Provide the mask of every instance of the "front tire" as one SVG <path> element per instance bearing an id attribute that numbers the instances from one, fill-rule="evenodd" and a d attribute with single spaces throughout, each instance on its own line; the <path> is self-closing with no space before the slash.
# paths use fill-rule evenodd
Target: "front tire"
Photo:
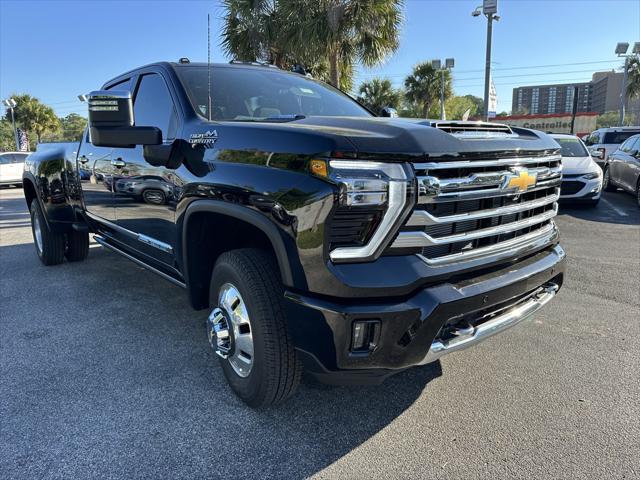
<path id="1" fill-rule="evenodd" d="M 639 177 L 636 187 L 636 199 L 638 207 L 640 208 L 640 179 Z"/>
<path id="2" fill-rule="evenodd" d="M 155 189 L 147 189 L 142 192 L 142 197 L 145 203 L 153 205 L 164 205 L 166 202 L 166 196 L 163 191 Z"/>
<path id="3" fill-rule="evenodd" d="M 603 173 L 603 190 L 609 192 L 614 192 L 618 189 L 617 188 L 616 186 L 612 184 L 610 176 L 610 169 L 606 166 L 605 169 Z"/>
<path id="4" fill-rule="evenodd" d="M 46 222 L 42 211 L 36 198 L 35 199 L 31 202 L 30 210 L 32 231 L 37 254 L 42 263 L 47 266 L 56 265 L 62 263 L 64 259 L 65 249 L 65 234 L 51 231 Z"/>
<path id="5" fill-rule="evenodd" d="M 287 328 L 283 298 L 283 290 L 276 262 L 264 251 L 257 249 L 240 249 L 221 254 L 214 267 L 211 280 L 209 298 L 212 311 L 207 323 L 209 340 L 218 356 L 227 381 L 236 394 L 249 406 L 260 407 L 281 403 L 294 393 L 300 381 L 302 368 L 293 346 L 292 340 Z"/>

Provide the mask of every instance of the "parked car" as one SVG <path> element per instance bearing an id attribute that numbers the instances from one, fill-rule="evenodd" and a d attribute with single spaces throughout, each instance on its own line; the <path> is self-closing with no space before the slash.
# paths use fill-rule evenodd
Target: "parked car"
<path id="1" fill-rule="evenodd" d="M 0 155 L 0 185 L 11 185 L 22 186 L 22 176 L 24 169 L 24 162 L 29 153 L 30 152 L 2 152 Z"/>
<path id="2" fill-rule="evenodd" d="M 561 147 L 562 163 L 562 179 L 560 200 L 582 203 L 589 206 L 596 206 L 601 198 L 603 171 L 592 158 L 582 140 L 573 135 L 563 134 L 551 134 Z"/>
<path id="3" fill-rule="evenodd" d="M 378 118 L 339 90 L 304 76 L 269 66 L 234 63 L 213 65 L 210 96 L 207 65 L 181 62 L 147 65 L 122 74 L 89 95 L 89 136 L 73 147 L 46 150 L 30 156 L 24 170 L 24 193 L 31 215 L 36 253 L 45 265 L 86 259 L 91 231 L 96 241 L 186 290 L 193 308 L 208 310 L 207 337 L 231 388 L 249 405 L 259 406 L 282 402 L 294 392 L 303 369 L 323 382 L 346 384 L 374 384 L 411 366 L 428 364 L 447 354 L 476 344 L 532 315 L 552 299 L 563 283 L 566 260 L 554 220 L 562 169 L 558 144 L 543 132 L 479 122 L 406 121 L 398 118 Z M 52 184 L 83 162 L 91 164 L 95 176 L 154 175 L 176 187 L 173 201 L 160 206 L 133 200 L 96 182 L 83 181 L 71 188 L 78 175 L 66 175 L 66 203 L 52 205 L 42 184 Z"/>
<path id="4" fill-rule="evenodd" d="M 127 177 L 116 180 L 115 185 L 115 193 L 141 199 L 148 204 L 163 205 L 173 199 L 173 187 L 168 181 L 161 177 L 152 175 L 144 175 L 140 176 Z"/>
<path id="5" fill-rule="evenodd" d="M 615 191 L 618 187 L 635 195 L 639 208 L 640 206 L 640 135 L 634 135 L 626 140 L 612 155 L 610 155 L 605 166 L 603 183 L 605 191 Z"/>
<path id="6" fill-rule="evenodd" d="M 585 143 L 589 148 L 589 152 L 600 167 L 603 168 L 609 155 L 613 153 L 627 139 L 632 136 L 640 133 L 640 126 L 631 126 L 629 127 L 611 127 L 598 129 L 590 134 Z"/>

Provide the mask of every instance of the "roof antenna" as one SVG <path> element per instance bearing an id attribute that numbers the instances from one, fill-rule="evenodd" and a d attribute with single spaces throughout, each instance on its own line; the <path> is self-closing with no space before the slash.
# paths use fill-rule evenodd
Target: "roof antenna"
<path id="1" fill-rule="evenodd" d="M 208 56 L 207 63 L 208 85 L 208 120 L 211 121 L 212 119 L 212 115 L 211 110 L 212 110 L 211 87 L 211 65 L 210 52 L 211 48 L 210 39 L 210 13 L 207 16 L 207 28 Z"/>

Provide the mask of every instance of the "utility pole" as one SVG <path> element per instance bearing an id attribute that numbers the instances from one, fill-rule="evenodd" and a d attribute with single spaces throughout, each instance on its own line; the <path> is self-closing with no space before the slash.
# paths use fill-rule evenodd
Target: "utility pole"
<path id="1" fill-rule="evenodd" d="M 497 0 L 483 0 L 483 5 L 478 7 L 472 12 L 472 16 L 477 17 L 481 15 L 481 11 L 486 16 L 487 20 L 486 56 L 485 65 L 484 103 L 484 117 L 487 122 L 489 119 L 489 98 L 490 86 L 491 64 L 492 38 L 492 26 L 493 20 L 497 21 L 501 18 L 497 14 Z"/>
<path id="2" fill-rule="evenodd" d="M 15 124 L 14 109 L 17 105 L 16 101 L 12 98 L 4 99 L 3 103 L 10 112 L 15 143 L 16 147 L 16 151 L 19 151 L 19 141 L 17 133 L 16 125 Z"/>
<path id="3" fill-rule="evenodd" d="M 624 42 L 619 42 L 616 46 L 615 52 L 617 56 L 625 58 L 623 76 L 620 97 L 620 109 L 619 126 L 623 126 L 624 122 L 626 105 L 626 97 L 627 83 L 629 59 L 640 55 L 640 42 L 635 42 L 634 46 L 632 50 L 632 54 L 626 54 L 630 43 Z"/>

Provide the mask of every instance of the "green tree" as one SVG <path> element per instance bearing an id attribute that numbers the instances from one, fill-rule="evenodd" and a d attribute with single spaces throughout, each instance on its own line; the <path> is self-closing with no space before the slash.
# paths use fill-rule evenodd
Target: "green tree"
<path id="1" fill-rule="evenodd" d="M 87 119 L 76 113 L 72 113 L 60 119 L 62 132 L 62 141 L 80 141 L 87 124 Z"/>
<path id="2" fill-rule="evenodd" d="M 482 98 L 472 95 L 468 94 L 463 96 L 466 98 L 470 100 L 474 103 L 475 107 L 475 111 L 477 115 L 481 115 L 483 113 L 484 109 L 484 102 Z"/>
<path id="3" fill-rule="evenodd" d="M 401 92 L 393 87 L 390 81 L 386 79 L 381 79 L 375 78 L 372 80 L 361 84 L 359 90 L 358 101 L 378 115 L 386 107 L 391 107 L 395 109 L 399 108 L 402 96 Z"/>
<path id="4" fill-rule="evenodd" d="M 439 102 L 442 80 L 442 72 L 436 69 L 429 63 L 420 63 L 414 67 L 413 72 L 404 80 L 405 90 L 405 97 L 408 103 L 419 109 L 421 118 L 427 118 L 435 113 L 431 109 Z M 448 70 L 444 70 L 444 91 L 445 105 L 448 98 L 452 96 L 453 91 L 451 74 Z"/>
<path id="5" fill-rule="evenodd" d="M 11 122 L 5 118 L 1 118 L 0 121 L 0 151 L 14 151 L 16 148 L 14 133 Z"/>
<path id="6" fill-rule="evenodd" d="M 454 96 L 446 100 L 445 105 L 447 119 L 454 120 L 461 120 L 465 112 L 468 110 L 470 111 L 469 117 L 477 116 L 479 112 L 476 103 L 472 100 L 470 94 L 465 96 Z"/>
<path id="7" fill-rule="evenodd" d="M 44 134 L 55 132 L 60 129 L 60 122 L 52 108 L 40 102 L 38 99 L 27 94 L 15 94 L 10 96 L 16 101 L 16 107 L 14 110 L 16 123 L 18 127 L 26 131 L 31 137 L 34 133 L 39 143 Z M 6 118 L 9 119 L 10 113 L 6 112 Z M 33 139 L 29 137 L 29 142 Z"/>
<path id="8" fill-rule="evenodd" d="M 351 74 L 356 63 L 371 67 L 381 63 L 398 48 L 402 14 L 403 0 L 278 0 L 277 5 L 286 21 L 287 29 L 287 44 L 294 57 L 302 59 L 315 59 L 315 63 L 320 64 L 326 60 L 328 64 L 328 79 L 331 84 L 346 90 L 351 85 Z"/>
<path id="9" fill-rule="evenodd" d="M 627 82 L 626 95 L 627 99 L 632 99 L 640 97 L 640 57 L 636 57 L 629 60 L 627 74 Z"/>
<path id="10" fill-rule="evenodd" d="M 618 111 L 609 111 L 599 115 L 596 120 L 596 128 L 602 128 L 619 126 L 620 112 Z M 623 125 L 628 126 L 633 125 L 633 117 L 629 114 L 625 114 Z"/>
<path id="11" fill-rule="evenodd" d="M 260 61 L 276 65 L 282 68 L 287 66 L 287 56 L 290 51 L 286 43 L 288 25 L 283 17 L 277 0 L 224 0 L 223 4 L 226 10 L 223 27 L 221 44 L 225 52 L 236 60 L 245 61 Z"/>

